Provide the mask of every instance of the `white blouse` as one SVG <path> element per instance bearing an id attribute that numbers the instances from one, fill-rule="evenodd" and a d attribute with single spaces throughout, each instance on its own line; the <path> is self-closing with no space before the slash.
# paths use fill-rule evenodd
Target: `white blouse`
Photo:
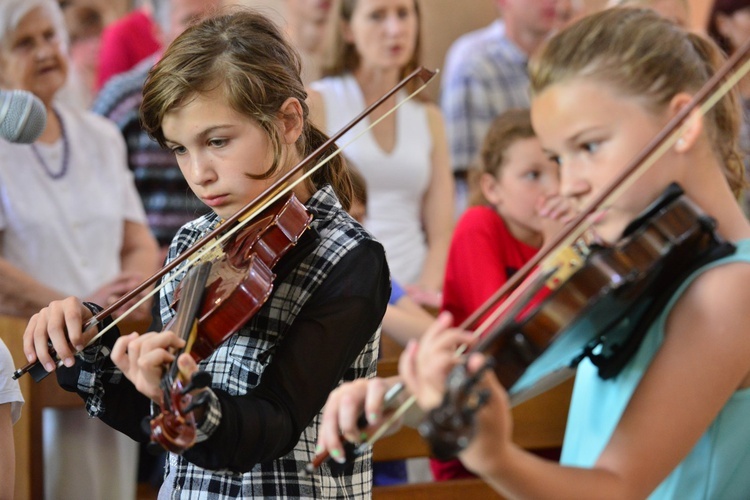
<path id="1" fill-rule="evenodd" d="M 82 296 L 93 292 L 120 272 L 120 253 L 123 243 L 123 225 L 126 220 L 145 223 L 145 214 L 126 162 L 126 149 L 121 134 L 112 123 L 89 112 L 78 111 L 58 105 L 68 144 L 67 170 L 63 173 L 64 149 L 63 138 L 52 145 L 36 143 L 37 157 L 31 145 L 0 142 L 0 255 L 12 264 L 43 283 L 66 294 Z M 50 173 L 61 176 L 55 180 Z"/>

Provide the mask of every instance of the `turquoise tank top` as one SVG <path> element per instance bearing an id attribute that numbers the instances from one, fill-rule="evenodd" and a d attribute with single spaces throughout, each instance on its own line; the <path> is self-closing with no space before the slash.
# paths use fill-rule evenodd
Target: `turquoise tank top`
<path id="1" fill-rule="evenodd" d="M 734 262 L 750 262 L 750 239 L 736 243 L 737 250 L 734 254 L 713 262 L 697 270 L 678 289 L 661 314 L 649 329 L 638 351 L 618 376 L 604 381 L 597 374 L 597 368 L 587 359 L 580 363 L 577 371 L 561 459 L 564 465 L 592 467 L 608 442 L 640 380 L 662 343 L 666 319 L 673 306 L 688 286 L 700 273 L 719 265 Z M 689 454 L 648 498 L 652 499 L 750 499 L 750 387 L 735 392 Z"/>

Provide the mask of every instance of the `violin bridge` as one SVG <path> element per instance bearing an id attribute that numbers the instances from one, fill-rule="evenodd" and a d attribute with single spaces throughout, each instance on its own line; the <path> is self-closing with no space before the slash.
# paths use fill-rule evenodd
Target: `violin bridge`
<path id="1" fill-rule="evenodd" d="M 546 286 L 550 289 L 555 289 L 562 283 L 568 280 L 583 265 L 585 258 L 580 249 L 572 246 L 561 249 L 549 257 L 541 266 L 543 271 L 552 275 L 547 279 Z"/>
<path id="2" fill-rule="evenodd" d="M 213 262 L 218 260 L 224 255 L 224 251 L 221 245 L 217 244 L 215 239 L 210 242 L 204 247 L 204 251 L 200 253 L 200 258 L 199 256 L 198 262 Z"/>

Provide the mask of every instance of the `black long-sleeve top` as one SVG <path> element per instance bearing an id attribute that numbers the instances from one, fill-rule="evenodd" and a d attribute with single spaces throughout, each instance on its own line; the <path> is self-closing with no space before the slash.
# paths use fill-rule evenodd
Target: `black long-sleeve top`
<path id="1" fill-rule="evenodd" d="M 277 276 L 271 297 L 251 320 L 200 365 L 212 375 L 212 396 L 205 421 L 199 426 L 199 442 L 180 456 L 170 457 L 168 486 L 185 492 L 215 490 L 228 497 L 240 495 L 291 496 L 332 496 L 367 493 L 368 465 L 355 464 L 341 476 L 329 479 L 330 470 L 324 467 L 319 477 L 307 478 L 300 474 L 301 467 L 313 457 L 318 415 L 328 395 L 339 382 L 373 374 L 377 357 L 377 331 L 387 304 L 390 291 L 388 271 L 383 248 L 341 210 L 327 187 L 313 197 L 307 206 L 314 215 L 313 223 L 299 244 L 291 249 L 273 269 Z M 108 424 L 141 441 L 148 439 L 141 425 L 152 405 L 112 364 L 106 355 L 117 334 L 106 335 L 99 347 L 86 349 L 84 362 L 58 373 L 61 386 L 77 391 L 86 399 L 88 409 Z M 174 256 L 215 222 L 209 215 L 191 224 L 178 235 L 173 244 Z M 170 318 L 171 287 L 165 287 L 159 304 L 163 323 Z"/>

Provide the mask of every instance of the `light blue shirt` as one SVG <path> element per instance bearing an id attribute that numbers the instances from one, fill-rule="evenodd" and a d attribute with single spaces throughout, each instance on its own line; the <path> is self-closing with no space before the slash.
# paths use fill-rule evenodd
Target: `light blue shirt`
<path id="1" fill-rule="evenodd" d="M 673 306 L 693 280 L 701 273 L 718 265 L 733 262 L 750 262 L 750 240 L 742 240 L 737 245 L 737 251 L 732 255 L 718 260 L 697 270 L 681 285 L 648 331 L 638 351 L 618 376 L 608 380 L 601 379 L 597 374 L 597 368 L 587 359 L 580 363 L 577 372 L 561 460 L 564 465 L 592 467 L 610 439 L 626 407 L 646 370 L 663 343 L 666 320 Z M 688 455 L 657 488 L 648 498 L 655 499 L 716 499 L 729 500 L 750 498 L 750 388 L 735 392 Z"/>

